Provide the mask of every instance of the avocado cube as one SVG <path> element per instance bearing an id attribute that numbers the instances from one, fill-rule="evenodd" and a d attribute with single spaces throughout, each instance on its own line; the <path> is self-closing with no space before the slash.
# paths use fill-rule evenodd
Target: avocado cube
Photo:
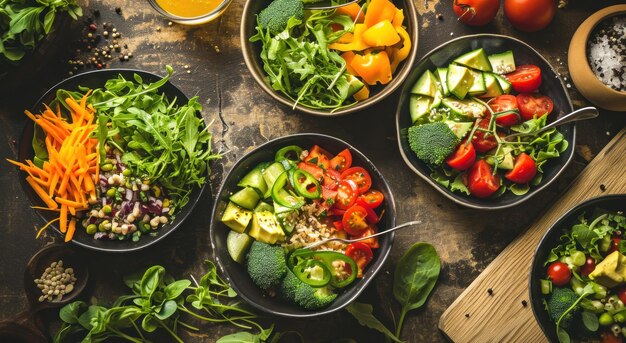
<path id="1" fill-rule="evenodd" d="M 590 278 L 599 284 L 608 288 L 613 288 L 626 283 L 626 256 L 622 255 L 619 251 L 615 251 L 607 256 L 604 260 L 601 261 L 589 275 Z"/>
<path id="2" fill-rule="evenodd" d="M 266 211 L 262 211 L 253 213 L 252 220 L 252 224 L 248 234 L 257 240 L 269 244 L 273 244 L 280 240 L 281 241 L 285 239 L 285 234 L 277 221 L 273 213 Z"/>
<path id="3" fill-rule="evenodd" d="M 236 232 L 243 233 L 246 229 L 248 225 L 252 218 L 252 211 L 247 210 L 242 208 L 238 206 L 232 202 L 229 202 L 224 211 L 221 221 L 227 226 Z"/>

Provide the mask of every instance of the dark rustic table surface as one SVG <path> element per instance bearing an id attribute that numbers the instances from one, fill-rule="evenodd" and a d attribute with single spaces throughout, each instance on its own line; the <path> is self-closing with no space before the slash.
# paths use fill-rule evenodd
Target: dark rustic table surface
<path id="1" fill-rule="evenodd" d="M 165 65 L 172 65 L 177 72 L 171 81 L 189 95 L 199 95 L 205 119 L 213 122 L 214 149 L 225 152 L 223 159 L 212 164 L 211 187 L 217 190 L 224 175 L 242 154 L 270 139 L 297 132 L 316 132 L 333 135 L 347 141 L 366 154 L 386 177 L 394 194 L 398 210 L 397 222 L 419 219 L 424 223 L 415 229 L 401 231 L 397 234 L 392 253 L 384 268 L 358 301 L 374 304 L 376 315 L 391 327 L 399 308 L 391 293 L 392 271 L 401 255 L 416 241 L 428 241 L 437 248 L 443 263 L 438 284 L 424 307 L 408 314 L 402 338 L 411 342 L 441 342 L 446 340 L 437 329 L 437 322 L 443 311 L 506 246 L 550 205 L 585 166 L 626 123 L 626 114 L 603 111 L 598 119 L 579 123 L 575 158 L 562 176 L 539 196 L 515 208 L 493 212 L 485 212 L 459 207 L 416 176 L 404 163 L 398 151 L 393 117 L 399 92 L 366 111 L 339 118 L 314 118 L 294 111 L 277 103 L 255 83 L 244 63 L 239 41 L 239 26 L 244 0 L 235 0 L 220 19 L 199 27 L 172 25 L 153 10 L 146 1 L 92 0 L 84 2 L 85 16 L 80 23 L 61 28 L 62 34 L 39 67 L 44 68 L 25 79 L 18 77 L 0 81 L 4 90 L 0 107 L 0 219 L 0 320 L 12 318 L 27 307 L 22 277 L 26 263 L 38 249 L 59 238 L 50 233 L 37 240 L 33 237 L 43 221 L 32 210 L 19 184 L 17 170 L 3 160 L 16 157 L 16 142 L 27 120 L 21 111 L 31 106 L 47 89 L 67 76 L 72 67 L 67 62 L 76 55 L 74 42 L 83 38 L 86 33 L 85 19 L 90 16 L 99 24 L 111 22 L 122 35 L 120 41 L 133 56 L 123 63 L 116 54 L 109 64 L 111 68 L 129 67 L 163 74 Z M 212 257 L 208 232 L 212 202 L 211 195 L 207 192 L 184 225 L 165 240 L 140 252 L 125 254 L 88 253 L 91 273 L 90 285 L 83 295 L 83 299 L 106 303 L 125 292 L 122 276 L 150 265 L 161 264 L 178 277 L 204 274 L 203 260 Z M 559 10 L 550 26 L 539 33 L 529 34 L 517 31 L 508 24 L 501 10 L 493 23 L 479 29 L 458 23 L 452 11 L 452 0 L 440 1 L 415 0 L 419 15 L 419 57 L 450 39 L 464 35 L 484 32 L 506 34 L 523 40 L 541 52 L 561 74 L 576 108 L 588 104 L 570 81 L 567 64 L 567 51 L 570 39 L 580 23 L 596 10 L 622 1 L 572 0 L 568 9 Z M 343 337 L 366 341 L 380 341 L 375 332 L 362 328 L 345 310 L 325 317 L 307 320 L 266 319 L 266 323 L 275 323 L 278 331 L 298 330 L 307 341 L 324 342 Z M 183 333 L 184 340 L 189 342 L 212 341 L 235 329 L 226 325 L 204 325 L 199 333 Z M 58 325 L 55 309 L 43 313 L 52 333 Z"/>

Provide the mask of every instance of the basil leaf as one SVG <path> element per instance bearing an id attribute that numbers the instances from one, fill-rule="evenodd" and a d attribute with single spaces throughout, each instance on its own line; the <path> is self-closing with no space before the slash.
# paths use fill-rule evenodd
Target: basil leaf
<path id="1" fill-rule="evenodd" d="M 260 343 L 261 341 L 260 336 L 247 332 L 238 332 L 236 333 L 221 337 L 216 343 Z"/>
<path id="2" fill-rule="evenodd" d="M 80 313 L 88 307 L 83 301 L 76 301 L 66 305 L 60 310 L 59 315 L 60 319 L 69 324 L 75 324 L 79 322 Z"/>
<path id="3" fill-rule="evenodd" d="M 598 317 L 593 313 L 587 311 L 583 311 L 582 314 L 582 319 L 583 323 L 588 330 L 594 332 L 596 332 L 599 328 L 599 324 Z"/>
<path id="4" fill-rule="evenodd" d="M 141 296 L 150 299 L 154 293 L 161 282 L 165 269 L 159 265 L 155 265 L 146 270 L 141 280 L 140 285 L 140 292 Z"/>

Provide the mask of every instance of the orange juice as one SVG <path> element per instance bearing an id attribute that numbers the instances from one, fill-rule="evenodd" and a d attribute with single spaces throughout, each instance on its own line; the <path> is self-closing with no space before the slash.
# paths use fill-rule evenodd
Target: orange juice
<path id="1" fill-rule="evenodd" d="M 180 17 L 190 18 L 204 15 L 212 11 L 219 6 L 222 1 L 220 0 L 156 0 L 156 3 L 165 11 L 173 15 Z"/>

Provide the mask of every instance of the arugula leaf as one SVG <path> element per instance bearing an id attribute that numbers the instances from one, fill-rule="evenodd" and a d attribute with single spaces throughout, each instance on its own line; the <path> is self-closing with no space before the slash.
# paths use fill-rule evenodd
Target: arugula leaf
<path id="1" fill-rule="evenodd" d="M 356 318 L 360 325 L 368 327 L 377 331 L 383 334 L 390 339 L 395 342 L 401 343 L 402 341 L 397 338 L 392 332 L 373 315 L 373 309 L 372 305 L 362 303 L 354 302 L 345 309 Z"/>

